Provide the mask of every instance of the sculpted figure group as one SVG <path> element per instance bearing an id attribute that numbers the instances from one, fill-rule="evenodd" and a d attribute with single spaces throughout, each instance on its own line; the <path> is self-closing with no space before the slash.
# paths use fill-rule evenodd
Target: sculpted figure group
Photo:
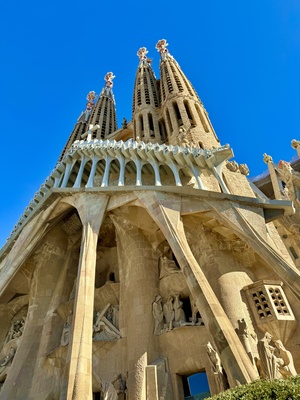
<path id="1" fill-rule="evenodd" d="M 7 343 L 10 341 L 19 337 L 23 334 L 24 327 L 26 319 L 26 317 L 24 316 L 20 319 L 19 319 L 12 323 L 12 324 L 7 335 L 4 343 L 6 344 Z"/>
<path id="2" fill-rule="evenodd" d="M 257 360 L 257 365 L 259 373 L 262 378 L 275 379 L 280 379 L 285 378 L 289 376 L 296 376 L 297 374 L 294 365 L 293 358 L 290 352 L 288 351 L 280 340 L 273 340 L 271 333 L 266 332 L 263 338 L 258 341 L 259 360 Z M 274 346 L 270 345 L 273 341 Z"/>
<path id="3" fill-rule="evenodd" d="M 153 304 L 152 305 L 152 312 L 154 319 L 154 334 L 158 335 L 164 332 L 172 330 L 174 327 L 178 327 L 184 325 L 192 325 L 192 323 L 187 323 L 185 314 L 183 308 L 182 310 L 183 303 L 180 299 L 179 294 L 173 296 L 169 296 L 166 302 L 162 305 L 162 299 L 160 295 L 157 295 Z"/>
<path id="4" fill-rule="evenodd" d="M 97 312 L 94 325 L 93 324 L 93 329 L 94 333 L 93 340 L 101 340 L 108 341 L 117 340 L 121 338 L 121 334 L 119 330 L 118 319 L 119 311 L 118 306 L 113 306 L 109 303 L 104 309 Z"/>

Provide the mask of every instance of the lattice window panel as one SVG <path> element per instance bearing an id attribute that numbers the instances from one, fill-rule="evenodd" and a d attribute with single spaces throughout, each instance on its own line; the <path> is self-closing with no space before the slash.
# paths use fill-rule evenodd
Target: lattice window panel
<path id="1" fill-rule="evenodd" d="M 294 320 L 295 318 L 282 287 L 282 282 L 260 281 L 244 288 L 249 304 L 258 323 L 262 323 L 268 320 Z"/>

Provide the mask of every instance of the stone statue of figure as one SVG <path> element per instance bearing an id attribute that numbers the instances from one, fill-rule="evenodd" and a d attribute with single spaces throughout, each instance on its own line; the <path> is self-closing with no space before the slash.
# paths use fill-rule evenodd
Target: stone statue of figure
<path id="1" fill-rule="evenodd" d="M 174 318 L 175 322 L 179 324 L 183 322 L 186 322 L 186 319 L 185 314 L 182 308 L 183 302 L 180 300 L 179 295 L 180 294 L 176 294 L 174 300 L 173 306 L 174 310 Z"/>
<path id="2" fill-rule="evenodd" d="M 164 254 L 160 256 L 159 261 L 159 278 L 161 279 L 171 274 L 180 272 L 180 269 L 177 267 L 175 262 L 167 257 L 167 256 L 164 252 Z"/>
<path id="3" fill-rule="evenodd" d="M 101 386 L 100 391 L 101 389 L 101 394 L 104 400 L 118 400 L 118 395 L 117 391 L 114 386 L 111 382 L 106 382 L 102 380 L 100 380 L 101 382 Z"/>
<path id="4" fill-rule="evenodd" d="M 173 296 L 169 296 L 169 297 L 167 301 L 163 306 L 163 316 L 164 314 L 166 324 L 168 329 L 171 330 L 173 326 L 173 322 L 175 317 L 175 314 L 173 304 Z"/>
<path id="5" fill-rule="evenodd" d="M 109 328 L 102 320 L 100 320 L 97 325 L 97 329 L 96 330 L 94 325 L 94 328 L 95 332 L 96 332 L 94 336 L 94 340 L 98 340 L 109 341 L 116 340 L 121 338 L 120 334 L 116 333 L 119 332 L 116 330 L 115 332 L 114 330 Z"/>
<path id="6" fill-rule="evenodd" d="M 278 351 L 280 358 L 281 360 L 282 358 L 283 364 L 279 366 L 279 371 L 282 375 L 284 377 L 291 376 L 295 376 L 298 374 L 297 373 L 294 366 L 293 358 L 291 352 L 286 349 L 283 344 L 280 340 L 275 340 L 274 343 Z"/>
<path id="7" fill-rule="evenodd" d="M 5 340 L 5 344 L 12 340 L 17 338 L 20 337 L 23 333 L 26 317 L 24 316 L 19 320 L 15 320 L 17 321 L 13 322 L 10 328 Z"/>
<path id="8" fill-rule="evenodd" d="M 11 347 L 9 352 L 8 355 L 3 358 L 0 363 L 0 367 L 3 367 L 8 365 L 12 360 L 13 359 L 16 352 L 16 349 L 12 347 Z"/>
<path id="9" fill-rule="evenodd" d="M 162 305 L 162 299 L 160 295 L 157 295 L 152 305 L 152 312 L 154 319 L 154 333 L 155 335 L 159 335 L 161 332 L 164 326 L 164 317 Z"/>
<path id="10" fill-rule="evenodd" d="M 277 379 L 282 377 L 279 371 L 279 366 L 283 363 L 282 359 L 276 357 L 274 353 L 275 347 L 271 346 L 270 344 L 272 340 L 272 336 L 270 333 L 266 332 L 263 338 L 258 341 L 258 351 L 260 359 L 258 360 L 257 365 L 260 374 L 262 378 L 271 379 Z"/>
<path id="11" fill-rule="evenodd" d="M 247 324 L 244 318 L 238 320 L 238 327 L 236 330 L 241 342 L 245 349 L 251 361 L 256 369 L 256 365 L 254 357 L 252 351 L 250 340 L 250 335 L 249 333 Z"/>
<path id="12" fill-rule="evenodd" d="M 72 311 L 69 311 L 69 316 L 68 314 L 67 320 L 64 325 L 62 334 L 61 339 L 61 346 L 66 346 L 69 342 L 70 331 L 72 323 L 73 314 Z"/>
<path id="13" fill-rule="evenodd" d="M 126 382 L 125 377 L 124 379 L 121 373 L 117 375 L 117 376 L 112 382 L 116 390 L 118 395 L 125 394 L 127 389 L 126 384 Z"/>
<path id="14" fill-rule="evenodd" d="M 218 392 L 224 391 L 225 390 L 229 388 L 229 387 L 226 375 L 223 369 L 219 355 L 210 342 L 208 342 L 207 345 L 207 352 L 209 360 L 211 365 L 211 369 L 216 381 Z"/>

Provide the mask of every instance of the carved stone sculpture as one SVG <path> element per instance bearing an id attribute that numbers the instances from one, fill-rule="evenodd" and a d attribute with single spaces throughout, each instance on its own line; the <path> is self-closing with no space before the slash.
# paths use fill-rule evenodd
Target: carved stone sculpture
<path id="1" fill-rule="evenodd" d="M 13 322 L 5 339 L 5 344 L 12 340 L 17 338 L 21 336 L 23 333 L 26 318 L 24 315 L 22 318 Z"/>
<path id="2" fill-rule="evenodd" d="M 117 340 L 121 338 L 120 333 L 119 331 L 115 329 L 115 330 L 108 326 L 102 321 L 99 321 L 97 330 L 94 332 L 96 332 L 94 335 L 94 340 L 99 340 L 108 341 Z"/>
<path id="3" fill-rule="evenodd" d="M 176 265 L 176 264 L 173 260 L 169 259 L 164 253 L 159 259 L 159 278 L 161 279 L 174 273 L 177 273 L 181 271 Z"/>
<path id="4" fill-rule="evenodd" d="M 300 145 L 300 141 L 293 139 L 291 142 L 291 146 L 295 149 L 297 149 Z"/>
<path id="5" fill-rule="evenodd" d="M 159 335 L 161 332 L 164 326 L 164 317 L 162 305 L 162 299 L 160 295 L 157 295 L 153 304 L 152 305 L 152 312 L 154 319 L 154 333 L 155 335 Z"/>
<path id="6" fill-rule="evenodd" d="M 271 379 L 277 379 L 282 377 L 279 371 L 279 368 L 282 363 L 282 359 L 276 357 L 274 353 L 275 347 L 271 346 L 272 336 L 270 333 L 266 332 L 263 338 L 258 341 L 258 350 L 260 359 L 258 360 L 257 365 L 260 374 L 262 378 Z"/>
<path id="7" fill-rule="evenodd" d="M 114 386 L 111 382 L 106 382 L 102 380 L 101 381 L 101 394 L 104 400 L 118 400 L 118 395 L 117 391 Z"/>
<path id="8" fill-rule="evenodd" d="M 0 363 L 0 367 L 4 367 L 8 365 L 10 362 L 11 364 L 11 362 L 14 357 L 16 350 L 15 348 L 11 347 L 9 352 L 8 355 L 3 358 Z"/>
<path id="9" fill-rule="evenodd" d="M 241 173 L 242 174 L 246 176 L 248 176 L 250 172 L 249 168 L 248 168 L 247 164 L 240 164 L 239 167 L 239 169 Z"/>
<path id="10" fill-rule="evenodd" d="M 94 340 L 102 340 L 107 341 L 116 340 L 121 338 L 121 334 L 118 328 L 118 308 L 107 303 L 107 306 L 102 310 L 97 312 L 95 322 L 93 326 L 94 336 Z"/>
<path id="11" fill-rule="evenodd" d="M 186 319 L 185 314 L 182 308 L 183 302 L 180 300 L 179 295 L 180 294 L 176 294 L 174 300 L 173 306 L 174 310 L 174 317 L 175 323 L 179 324 L 186 322 Z"/>
<path id="12" fill-rule="evenodd" d="M 280 340 L 275 340 L 274 343 L 278 351 L 280 359 L 281 358 L 284 364 L 280 365 L 279 366 L 279 371 L 282 375 L 284 377 L 291 376 L 295 376 L 298 374 L 297 373 L 294 366 L 293 358 L 291 352 L 286 349 L 283 344 Z"/>
<path id="13" fill-rule="evenodd" d="M 251 343 L 250 344 L 251 337 L 249 333 L 247 324 L 244 318 L 238 320 L 238 327 L 236 330 L 237 333 L 253 365 L 256 367 L 256 365 L 254 357 L 252 352 Z"/>
<path id="14" fill-rule="evenodd" d="M 237 162 L 233 160 L 234 161 L 228 161 L 226 164 L 227 169 L 228 169 L 232 172 L 237 172 L 239 168 L 239 166 Z"/>
<path id="15" fill-rule="evenodd" d="M 208 342 L 207 345 L 207 352 L 211 366 L 211 368 L 213 375 L 214 375 L 218 390 L 218 392 L 220 392 L 225 390 L 229 387 L 225 373 L 223 369 L 219 355 L 210 342 Z"/>
<path id="16" fill-rule="evenodd" d="M 174 308 L 173 303 L 173 296 L 169 296 L 169 297 L 167 301 L 163 306 L 163 316 L 164 314 L 167 329 L 171 330 L 173 326 L 173 323 L 175 316 Z"/>
<path id="17" fill-rule="evenodd" d="M 263 155 L 263 160 L 267 165 L 269 162 L 273 162 L 273 160 L 271 156 L 270 156 L 265 153 Z"/>
<path id="18" fill-rule="evenodd" d="M 69 342 L 69 337 L 70 331 L 72 324 L 72 322 L 73 314 L 71 310 L 69 313 L 69 317 L 68 315 L 67 320 L 64 325 L 62 334 L 61 339 L 61 346 L 66 346 Z"/>

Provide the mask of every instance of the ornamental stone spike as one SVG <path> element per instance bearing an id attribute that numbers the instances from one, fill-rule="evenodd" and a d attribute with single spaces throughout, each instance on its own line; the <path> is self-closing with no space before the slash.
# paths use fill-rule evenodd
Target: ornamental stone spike
<path id="1" fill-rule="evenodd" d="M 138 50 L 137 55 L 139 57 L 140 61 L 147 61 L 147 56 L 146 56 L 148 53 L 148 51 L 146 47 L 142 47 Z"/>
<path id="2" fill-rule="evenodd" d="M 263 161 L 267 164 L 271 162 L 273 162 L 273 161 L 272 157 L 268 155 L 265 153 L 263 155 Z"/>
<path id="3" fill-rule="evenodd" d="M 108 72 L 105 76 L 104 79 L 106 82 L 105 86 L 106 88 L 110 88 L 110 90 L 113 86 L 113 84 L 112 80 L 116 77 L 112 72 Z"/>

